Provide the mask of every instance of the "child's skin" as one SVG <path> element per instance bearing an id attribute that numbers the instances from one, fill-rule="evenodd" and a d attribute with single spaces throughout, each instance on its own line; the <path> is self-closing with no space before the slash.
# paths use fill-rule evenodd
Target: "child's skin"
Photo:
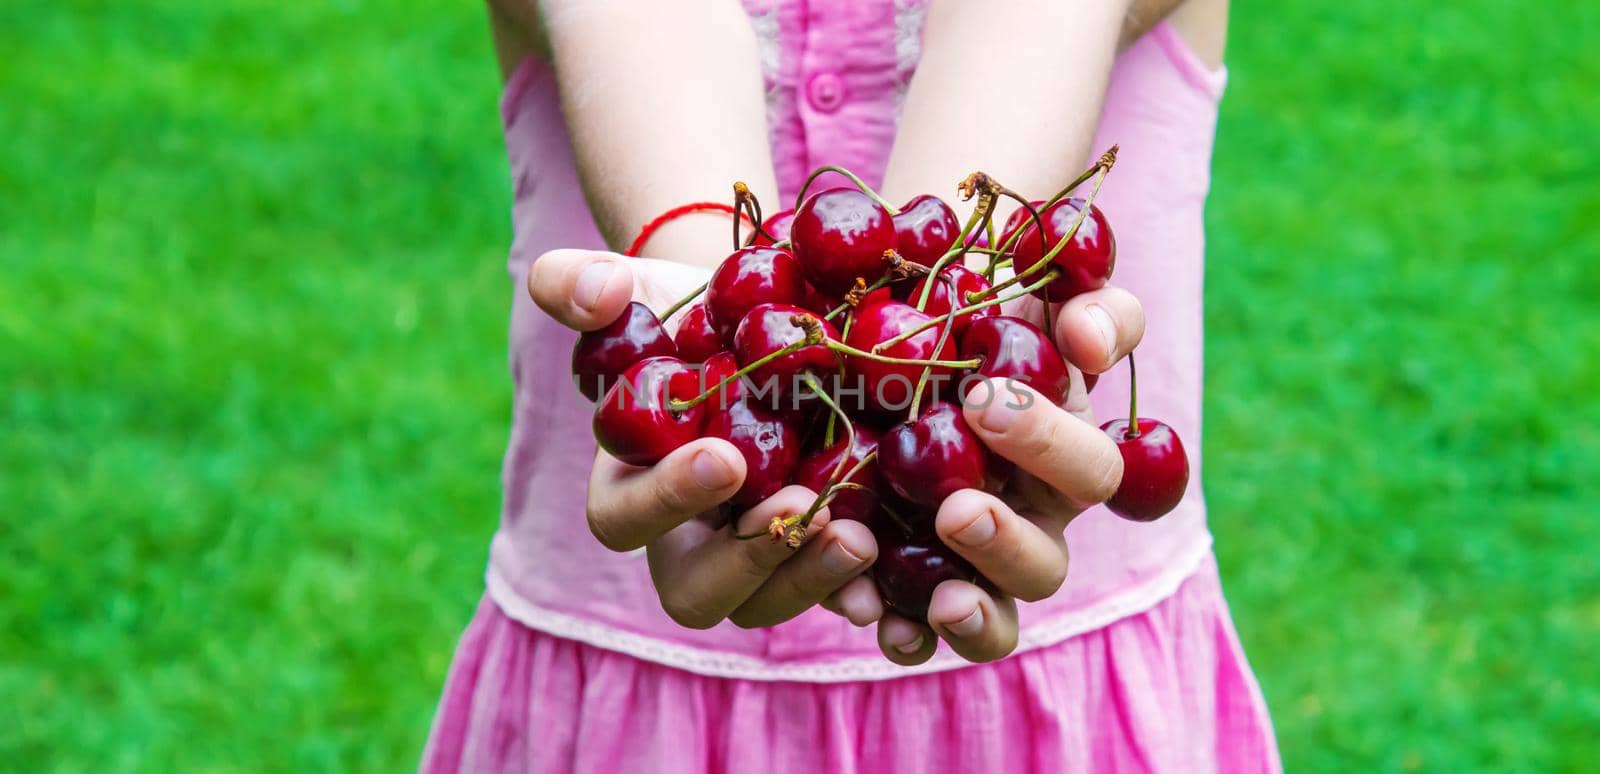
<path id="1" fill-rule="evenodd" d="M 663 609 L 685 626 L 709 627 L 727 618 L 742 626 L 772 626 L 820 603 L 861 626 L 877 622 L 879 643 L 887 659 L 910 666 L 932 657 L 938 636 L 969 661 L 990 661 L 1009 654 L 1017 644 L 1016 599 L 1038 600 L 1056 592 L 1069 563 L 1062 530 L 1078 512 L 1109 497 L 1121 477 L 1121 455 L 1089 419 L 1080 377 L 1065 407 L 983 400 L 989 388 L 980 384 L 965 417 L 991 450 L 1019 463 L 1020 477 L 1003 500 L 971 489 L 953 495 L 938 509 L 937 533 L 996 584 L 998 595 L 958 580 L 940 585 L 929 608 L 929 626 L 886 612 L 865 571 L 878 551 L 870 532 L 859 522 L 816 520 L 808 544 L 797 552 L 769 540 L 740 541 L 694 517 L 715 508 L 740 487 L 745 464 L 734 446 L 718 439 L 699 439 L 648 469 L 631 468 L 599 452 L 589 486 L 588 520 L 597 538 L 613 551 L 645 548 Z M 737 0 L 686 0 L 670 3 L 577 0 L 490 0 L 497 50 L 507 71 L 530 52 L 553 60 L 581 177 L 597 223 L 612 245 L 626 244 L 655 215 L 682 202 L 727 199 L 731 180 L 744 180 L 772 212 L 787 206 L 777 199 L 754 32 Z M 1086 165 L 1110 68 L 1116 52 L 1166 15 L 1204 60 L 1220 62 L 1227 0 L 1148 0 L 931 0 L 923 36 L 923 53 L 907 96 L 882 191 L 893 202 L 927 191 L 949 197 L 956 181 L 981 168 L 1013 189 L 1038 195 L 1059 190 Z M 662 309 L 704 277 L 685 266 L 711 267 L 729 251 L 727 218 L 721 216 L 689 216 L 658 230 L 646 250 L 658 260 L 624 259 L 614 253 L 558 249 L 534 262 L 529 289 L 542 310 L 574 330 L 593 330 L 615 319 L 631 299 Z M 1085 373 L 1104 373 L 1136 346 L 1144 330 L 1143 312 L 1134 296 L 1115 286 L 1076 297 L 1056 310 L 1052 333 L 1067 361 Z M 815 494 L 794 485 L 742 516 L 739 531 L 758 531 L 775 515 L 804 511 Z M 1022 313 L 1037 319 L 1041 309 L 1024 305 Z"/>

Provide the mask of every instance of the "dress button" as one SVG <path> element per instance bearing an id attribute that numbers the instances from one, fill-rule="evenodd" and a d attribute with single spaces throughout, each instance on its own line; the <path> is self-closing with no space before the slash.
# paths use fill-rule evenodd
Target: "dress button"
<path id="1" fill-rule="evenodd" d="M 844 85 L 839 76 L 830 72 L 818 74 L 811 78 L 807 90 L 808 98 L 812 107 L 819 111 L 829 113 L 834 112 L 844 100 Z"/>

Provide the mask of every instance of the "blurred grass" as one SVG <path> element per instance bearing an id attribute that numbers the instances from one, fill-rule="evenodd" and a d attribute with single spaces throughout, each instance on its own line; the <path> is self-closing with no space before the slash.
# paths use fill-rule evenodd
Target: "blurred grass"
<path id="1" fill-rule="evenodd" d="M 10 0 L 0 17 L 0 439 L 0 766 L 23 769 L 400 769 L 414 765 L 455 640 L 472 611 L 498 503 L 498 463 L 509 420 L 504 347 L 508 186 L 494 109 L 497 80 L 479 7 L 409 1 L 317 3 Z M 1414 9 L 1356 0 L 1237 9 L 1210 217 L 1207 485 L 1228 593 L 1292 769 L 1580 769 L 1600 757 L 1600 526 L 1600 329 L 1593 300 L 1600 296 L 1600 99 L 1600 7 L 1573 0 L 1527 9 L 1490 0 Z"/>

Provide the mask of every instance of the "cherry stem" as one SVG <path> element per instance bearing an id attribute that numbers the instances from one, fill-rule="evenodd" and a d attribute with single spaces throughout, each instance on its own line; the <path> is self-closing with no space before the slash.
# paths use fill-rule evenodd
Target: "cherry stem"
<path id="1" fill-rule="evenodd" d="M 705 401 L 712 395 L 721 391 L 729 384 L 755 370 L 779 358 L 792 353 L 804 347 L 823 343 L 825 339 L 822 335 L 820 325 L 806 325 L 799 321 L 800 315 L 796 315 L 795 325 L 806 329 L 806 337 L 776 350 L 744 366 L 721 380 L 715 385 L 688 401 L 673 399 L 668 402 L 668 410 L 675 414 L 692 409 Z"/>
<path id="2" fill-rule="evenodd" d="M 828 348 L 846 355 L 888 364 L 912 365 L 930 367 L 956 368 L 956 369 L 976 367 L 982 363 L 982 358 L 975 358 L 963 360 L 916 359 L 887 356 L 863 350 L 832 340 L 826 340 L 825 344 Z"/>
<path id="3" fill-rule="evenodd" d="M 687 295 L 670 306 L 660 314 L 658 319 L 663 322 L 669 319 L 676 313 L 696 299 L 708 289 L 709 281 L 701 285 Z"/>
<path id="4" fill-rule="evenodd" d="M 854 449 L 855 433 L 853 424 L 845 413 L 837 404 L 813 375 L 805 374 L 805 382 L 808 387 L 830 410 L 832 416 L 842 422 L 846 433 L 847 449 Z M 836 481 L 849 455 L 847 451 L 830 475 L 830 484 Z"/>
<path id="5" fill-rule="evenodd" d="M 972 314 L 983 309 L 1002 304 L 1024 297 L 1054 281 L 1059 276 L 1060 270 L 1053 267 L 1046 276 L 1010 295 L 988 298 L 953 310 L 947 314 L 932 318 L 908 330 L 875 345 L 875 349 L 881 349 L 903 341 L 925 330 L 944 323 L 946 319 Z M 1000 286 L 1005 287 L 1015 284 L 1015 277 Z M 979 293 L 968 294 L 967 300 L 972 302 Z"/>
<path id="6" fill-rule="evenodd" d="M 906 260 L 893 250 L 885 251 L 885 259 L 889 266 L 888 270 L 871 284 L 864 284 L 861 278 L 857 278 L 857 286 L 846 294 L 845 301 L 824 315 L 824 319 L 830 320 L 839 314 L 858 305 L 867 295 L 890 284 L 916 276 L 927 276 L 931 269 L 915 262 Z"/>
<path id="7" fill-rule="evenodd" d="M 734 250 L 740 250 L 743 246 L 741 231 L 741 222 L 743 218 L 739 216 L 743 209 L 748 209 L 753 226 L 755 232 L 770 241 L 776 242 L 773 236 L 764 229 L 764 220 L 758 198 L 752 193 L 744 182 L 738 181 L 734 182 L 735 216 L 733 226 Z"/>
<path id="8" fill-rule="evenodd" d="M 911 535 L 913 532 L 909 524 L 904 517 L 880 499 L 879 506 L 885 513 L 902 531 L 907 536 Z"/>
<path id="9" fill-rule="evenodd" d="M 1128 360 L 1130 375 L 1130 382 L 1129 427 L 1124 433 L 1124 439 L 1129 440 L 1140 437 L 1141 433 L 1138 426 L 1137 403 L 1137 380 L 1134 354 L 1130 351 L 1128 355 Z"/>
<path id="10" fill-rule="evenodd" d="M 825 165 L 815 169 L 802 186 L 796 197 L 795 210 L 798 211 L 805 199 L 805 195 L 815 179 L 823 173 L 831 171 L 842 175 L 847 178 L 861 191 L 887 210 L 891 216 L 899 214 L 900 210 L 892 205 L 854 173 L 845 168 L 833 165 Z"/>
<path id="11" fill-rule="evenodd" d="M 927 383 L 931 380 L 932 366 L 924 368 L 920 376 L 909 408 L 908 419 L 913 419 L 917 417 L 922 397 Z M 936 353 L 941 352 L 952 334 L 956 315 L 948 312 L 944 317 L 944 326 L 933 351 Z M 951 298 L 955 299 L 958 291 L 954 278 L 944 274 L 942 278 L 950 284 L 949 293 Z M 931 286 L 931 281 L 927 281 L 927 285 Z"/>

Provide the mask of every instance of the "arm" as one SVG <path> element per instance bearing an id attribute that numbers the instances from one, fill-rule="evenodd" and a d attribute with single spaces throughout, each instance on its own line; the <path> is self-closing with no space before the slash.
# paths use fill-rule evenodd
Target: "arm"
<path id="1" fill-rule="evenodd" d="M 539 4 L 585 194 L 603 233 L 614 248 L 624 247 L 650 218 L 685 201 L 729 201 L 732 181 L 743 180 L 762 201 L 776 201 L 776 187 L 768 142 L 759 58 L 753 32 L 737 0 L 686 0 L 669 3 L 608 0 L 544 0 Z M 729 251 L 729 224 L 726 216 L 706 215 L 675 220 L 651 238 L 651 255 L 711 267 Z"/>

